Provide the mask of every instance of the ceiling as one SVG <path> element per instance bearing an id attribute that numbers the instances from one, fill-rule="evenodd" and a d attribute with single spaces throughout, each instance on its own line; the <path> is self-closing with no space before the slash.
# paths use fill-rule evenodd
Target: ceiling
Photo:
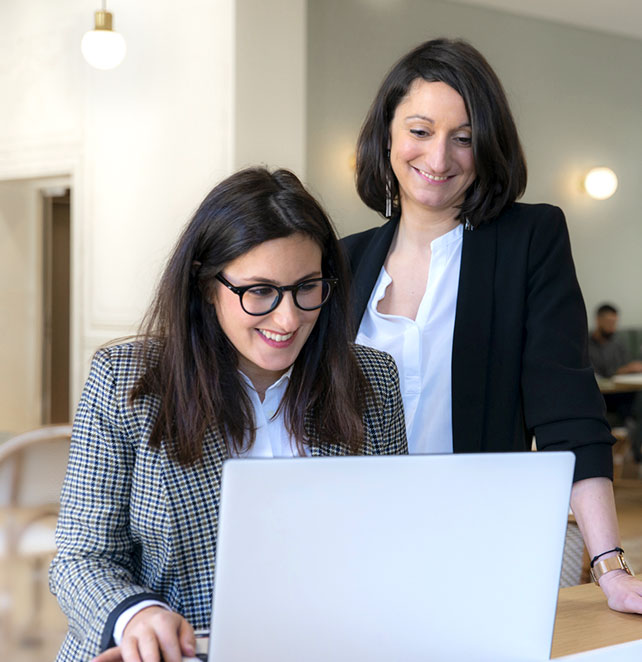
<path id="1" fill-rule="evenodd" d="M 642 39 L 642 0 L 447 0 L 461 4 L 476 5 L 501 10 L 515 14 L 543 19 L 589 29 Z"/>

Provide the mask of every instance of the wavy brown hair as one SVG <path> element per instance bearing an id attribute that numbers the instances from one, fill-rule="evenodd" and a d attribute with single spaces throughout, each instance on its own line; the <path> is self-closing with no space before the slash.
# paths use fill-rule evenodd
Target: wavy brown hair
<path id="1" fill-rule="evenodd" d="M 237 352 L 220 327 L 212 297 L 216 275 L 230 262 L 263 242 L 300 233 L 314 240 L 322 250 L 322 276 L 338 278 L 338 283 L 327 303 L 321 309 L 318 320 L 294 364 L 289 383 L 281 405 L 288 430 L 300 451 L 308 440 L 306 422 L 311 422 L 323 445 L 342 440 L 355 454 L 362 449 L 364 439 L 363 412 L 371 391 L 351 348 L 346 267 L 332 224 L 322 208 L 291 172 L 281 169 L 271 173 L 265 168 L 247 168 L 225 179 L 208 194 L 181 235 L 162 276 L 154 300 L 141 325 L 143 373 L 130 394 L 130 403 L 150 394 L 157 397 L 161 405 L 148 443 L 155 449 L 166 443 L 171 456 L 183 464 L 192 464 L 202 457 L 204 436 L 209 427 L 218 426 L 230 450 L 238 453 L 252 446 L 255 438 L 254 412 L 239 373 Z"/>
<path id="2" fill-rule="evenodd" d="M 399 209 L 399 188 L 388 158 L 389 128 L 397 107 L 417 79 L 432 82 L 444 82 L 458 92 L 463 98 L 472 129 L 472 146 L 477 177 L 467 192 L 457 218 L 462 222 L 469 220 L 473 227 L 492 220 L 524 193 L 527 180 L 526 163 L 514 120 L 503 88 L 496 74 L 481 53 L 464 40 L 434 39 L 420 45 L 402 57 L 385 77 L 362 126 L 357 145 L 357 161 L 356 180 L 357 190 L 364 204 L 384 215 L 386 195 L 386 182 L 390 182 L 393 205 Z"/>

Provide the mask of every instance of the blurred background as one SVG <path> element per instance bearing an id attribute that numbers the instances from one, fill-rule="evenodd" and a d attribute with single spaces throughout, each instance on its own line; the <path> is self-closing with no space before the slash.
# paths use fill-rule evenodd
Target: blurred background
<path id="1" fill-rule="evenodd" d="M 636 0 L 539 0 L 182 0 L 108 0 L 114 28 L 127 42 L 123 63 L 111 70 L 94 69 L 80 55 L 81 37 L 94 27 L 94 12 L 102 7 L 100 0 L 3 0 L 0 6 L 0 227 L 0 508 L 0 647 L 11 645 L 12 660 L 52 660 L 66 625 L 46 587 L 59 479 L 64 468 L 67 430 L 62 428 L 13 441 L 17 434 L 71 421 L 93 351 L 104 342 L 133 332 L 147 305 L 163 263 L 182 226 L 215 183 L 239 167 L 259 163 L 292 168 L 324 203 L 342 235 L 381 223 L 381 219 L 362 204 L 354 191 L 354 147 L 359 128 L 385 71 L 412 46 L 437 36 L 464 37 L 481 50 L 504 82 L 517 121 L 529 164 L 529 183 L 524 201 L 557 203 L 566 213 L 579 278 L 590 313 L 604 299 L 618 304 L 623 329 L 642 329 L 642 225 L 637 203 L 642 181 L 640 110 L 642 106 L 642 5 Z M 618 495 L 627 555 L 642 553 L 642 500 L 637 486 L 638 467 L 631 464 L 626 442 L 618 459 Z M 582 187 L 584 175 L 595 166 L 609 166 L 620 183 L 610 199 L 594 200 Z"/>

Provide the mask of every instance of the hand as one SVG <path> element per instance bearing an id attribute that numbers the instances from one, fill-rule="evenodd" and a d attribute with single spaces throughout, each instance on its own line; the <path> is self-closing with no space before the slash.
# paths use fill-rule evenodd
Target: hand
<path id="1" fill-rule="evenodd" d="M 616 611 L 636 613 L 642 614 L 642 582 L 635 577 L 629 575 L 623 570 L 614 570 L 604 574 L 600 579 L 600 586 L 607 597 L 609 607 Z"/>
<path id="2" fill-rule="evenodd" d="M 616 374 L 625 374 L 638 373 L 642 372 L 642 361 L 636 360 L 628 363 L 621 367 L 617 370 Z"/>
<path id="3" fill-rule="evenodd" d="M 150 606 L 137 613 L 129 622 L 125 628 L 120 646 L 108 649 L 95 658 L 92 662 L 161 662 L 182 662 L 182 656 L 190 657 L 195 655 L 196 644 L 193 628 L 183 617 L 162 607 L 156 606 Z"/>

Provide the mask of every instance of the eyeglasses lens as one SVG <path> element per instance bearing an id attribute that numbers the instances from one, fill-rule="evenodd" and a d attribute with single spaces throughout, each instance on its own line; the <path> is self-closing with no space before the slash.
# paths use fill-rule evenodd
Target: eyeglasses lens
<path id="1" fill-rule="evenodd" d="M 294 295 L 297 306 L 303 309 L 315 309 L 321 306 L 325 301 L 329 293 L 329 286 L 325 281 L 318 280 L 304 282 L 295 290 Z"/>
<path id="2" fill-rule="evenodd" d="M 274 306 L 279 296 L 279 291 L 270 286 L 258 286 L 249 289 L 244 292 L 242 299 L 242 306 L 248 313 L 257 315 L 269 312 Z"/>

